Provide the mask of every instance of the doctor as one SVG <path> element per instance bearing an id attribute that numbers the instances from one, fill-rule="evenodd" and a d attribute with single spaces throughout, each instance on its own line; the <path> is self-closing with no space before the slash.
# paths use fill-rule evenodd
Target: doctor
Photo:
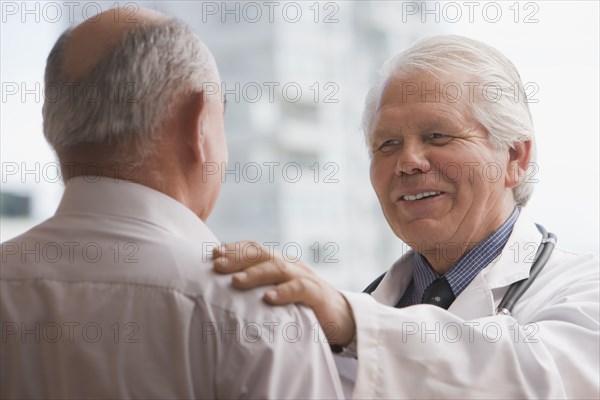
<path id="1" fill-rule="evenodd" d="M 343 347 L 343 355 L 358 358 L 353 398 L 599 398 L 599 258 L 555 249 L 543 269 L 508 313 L 496 314 L 496 309 L 512 284 L 528 278 L 543 235 L 527 217 L 525 207 L 533 191 L 529 167 L 535 162 L 534 128 L 520 77 L 512 63 L 494 48 L 480 42 L 458 36 L 439 36 L 422 41 L 387 62 L 381 80 L 372 88 L 366 100 L 363 125 L 371 160 L 370 177 L 384 214 L 394 233 L 411 247 L 367 293 L 339 292 L 321 279 L 304 262 L 288 263 L 256 244 L 254 252 L 235 253 L 236 244 L 227 244 L 228 251 L 216 251 L 215 269 L 221 272 L 234 272 L 233 285 L 242 289 L 275 283 L 264 295 L 270 304 L 304 303 L 314 310 L 331 343 Z"/>

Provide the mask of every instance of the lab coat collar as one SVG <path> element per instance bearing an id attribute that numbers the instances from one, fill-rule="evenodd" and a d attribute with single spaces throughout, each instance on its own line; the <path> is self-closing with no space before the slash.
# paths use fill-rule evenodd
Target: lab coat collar
<path id="1" fill-rule="evenodd" d="M 414 250 L 410 250 L 395 262 L 385 275 L 383 279 L 375 290 L 371 294 L 377 301 L 383 304 L 394 306 L 400 299 L 413 279 L 413 259 L 415 254 Z"/>
<path id="2" fill-rule="evenodd" d="M 542 239 L 542 235 L 537 229 L 534 223 L 530 222 L 524 209 L 514 225 L 513 231 L 500 255 L 478 274 L 474 279 L 456 299 L 448 310 L 458 316 L 467 320 L 494 315 L 497 306 L 512 283 L 528 278 L 538 248 Z"/>
<path id="3" fill-rule="evenodd" d="M 500 255 L 481 271 L 456 299 L 448 310 L 458 316 L 467 320 L 495 314 L 495 308 L 510 285 L 515 282 L 529 277 L 530 269 L 541 240 L 542 236 L 533 223 L 529 221 L 525 208 L 521 212 L 511 234 Z M 410 250 L 393 265 L 372 295 L 379 302 L 387 305 L 394 306 L 409 285 L 413 275 L 412 266 L 414 251 Z"/>
<path id="4" fill-rule="evenodd" d="M 172 233 L 186 237 L 192 232 L 206 234 L 201 237 L 215 237 L 200 218 L 184 205 L 171 197 L 163 193 L 143 185 L 124 180 L 118 180 L 106 177 L 87 177 L 79 176 L 68 181 L 56 214 L 61 215 L 72 213 L 92 213 L 147 222 L 161 227 Z"/>
<path id="5" fill-rule="evenodd" d="M 521 215 L 516 222 L 512 233 L 499 257 L 483 270 L 483 274 L 491 289 L 507 286 L 515 282 L 528 277 L 538 248 L 542 239 L 542 235 L 538 230 L 534 223 L 527 218 L 525 210 L 521 209 Z"/>

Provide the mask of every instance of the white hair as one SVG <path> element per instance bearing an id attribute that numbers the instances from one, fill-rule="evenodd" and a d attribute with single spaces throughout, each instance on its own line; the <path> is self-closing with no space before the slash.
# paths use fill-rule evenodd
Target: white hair
<path id="1" fill-rule="evenodd" d="M 531 140 L 532 144 L 531 163 L 535 162 L 536 155 L 533 123 L 525 91 L 517 69 L 502 53 L 483 42 L 455 35 L 443 35 L 424 39 L 387 61 L 380 72 L 380 77 L 368 93 L 363 114 L 362 125 L 367 146 L 371 148 L 371 134 L 377 106 L 386 82 L 392 78 L 406 79 L 426 72 L 437 77 L 443 76 L 447 77 L 455 73 L 465 73 L 475 82 L 479 84 L 474 91 L 474 99 L 467 104 L 473 116 L 489 133 L 491 144 L 498 148 L 506 149 L 514 147 L 515 143 Z M 533 184 L 525 180 L 512 190 L 515 202 L 524 206 L 530 198 L 533 190 Z M 498 90 L 491 101 L 482 89 L 488 84 L 493 84 L 494 89 Z M 469 90 L 465 85 L 463 92 Z"/>
<path id="2" fill-rule="evenodd" d="M 128 161 L 139 161 L 151 151 L 154 138 L 179 101 L 189 93 L 201 91 L 204 83 L 216 79 L 216 68 L 210 51 L 186 25 L 173 18 L 164 22 L 143 24 L 127 31 L 120 42 L 89 71 L 75 81 L 69 79 L 64 72 L 64 50 L 72 29 L 65 31 L 58 40 L 48 56 L 45 74 L 46 93 L 43 109 L 43 120 L 44 136 L 56 151 L 82 144 L 112 144 L 118 150 L 127 148 Z"/>

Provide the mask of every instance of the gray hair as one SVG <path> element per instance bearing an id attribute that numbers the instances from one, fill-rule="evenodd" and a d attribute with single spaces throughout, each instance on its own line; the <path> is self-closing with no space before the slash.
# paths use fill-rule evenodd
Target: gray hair
<path id="1" fill-rule="evenodd" d="M 121 41 L 89 71 L 75 82 L 66 77 L 63 67 L 65 46 L 72 29 L 63 32 L 48 56 L 45 74 L 46 93 L 43 108 L 43 120 L 44 136 L 56 151 L 80 144 L 107 144 L 123 150 L 126 144 L 133 144 L 121 156 L 127 156 L 129 161 L 140 161 L 152 150 L 153 142 L 162 125 L 182 99 L 188 94 L 201 91 L 204 83 L 218 77 L 211 52 L 186 25 L 172 18 L 164 22 L 141 24 L 125 32 Z"/>
<path id="2" fill-rule="evenodd" d="M 367 96 L 363 113 L 362 126 L 369 149 L 371 144 L 371 134 L 377 106 L 386 81 L 391 78 L 405 79 L 425 72 L 437 77 L 446 76 L 455 72 L 465 73 L 473 78 L 480 85 L 474 89 L 475 97 L 467 104 L 473 116 L 489 133 L 491 144 L 497 148 L 506 149 L 513 147 L 515 143 L 531 140 L 532 144 L 531 162 L 536 162 L 536 154 L 533 122 L 529 108 L 526 94 L 517 69 L 502 53 L 490 46 L 479 41 L 455 35 L 444 35 L 423 39 L 410 48 L 395 56 L 385 63 L 380 73 L 380 78 L 371 89 Z M 515 202 L 524 206 L 530 198 L 533 191 L 533 184 L 525 180 L 512 190 Z M 479 88 L 491 83 L 497 92 L 492 101 L 486 98 L 486 93 Z"/>

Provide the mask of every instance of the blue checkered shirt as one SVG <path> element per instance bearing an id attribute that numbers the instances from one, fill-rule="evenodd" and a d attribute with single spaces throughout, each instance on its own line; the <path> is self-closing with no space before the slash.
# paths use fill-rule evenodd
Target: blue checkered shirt
<path id="1" fill-rule="evenodd" d="M 507 220 L 496 230 L 466 254 L 461 257 L 444 275 L 448 281 L 453 292 L 456 297 L 460 294 L 475 277 L 478 273 L 500 254 L 507 242 L 520 211 L 517 206 Z M 437 274 L 429 264 L 425 257 L 418 253 L 415 253 L 413 265 L 413 279 L 402 297 L 395 306 L 399 308 L 421 303 L 421 299 L 426 289 L 431 283 L 442 275 Z"/>

